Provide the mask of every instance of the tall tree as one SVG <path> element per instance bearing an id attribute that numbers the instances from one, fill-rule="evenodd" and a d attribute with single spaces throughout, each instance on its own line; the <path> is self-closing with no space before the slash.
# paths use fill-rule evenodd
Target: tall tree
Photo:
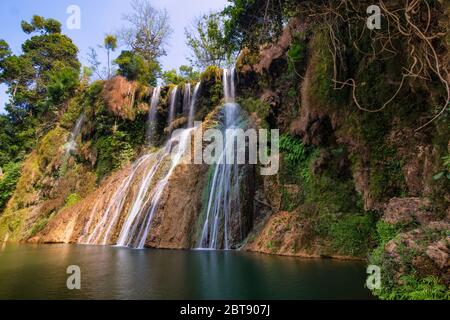
<path id="1" fill-rule="evenodd" d="M 167 45 L 167 41 L 172 32 L 172 29 L 169 23 L 169 17 L 166 10 L 158 10 L 153 7 L 149 0 L 133 0 L 132 5 L 133 13 L 124 16 L 124 20 L 128 22 L 129 26 L 119 31 L 119 38 L 123 43 L 148 61 L 157 59 L 166 54 L 165 49 Z"/>
<path id="2" fill-rule="evenodd" d="M 230 64 L 231 49 L 230 51 L 225 40 L 224 27 L 220 14 L 214 13 L 209 13 L 195 20 L 191 29 L 186 28 L 185 32 L 188 46 L 191 50 L 191 56 L 190 60 L 192 64 L 201 69 L 204 69 L 211 65 L 215 65 L 219 67 L 224 67 Z"/>
<path id="3" fill-rule="evenodd" d="M 107 51 L 107 55 L 108 73 L 108 78 L 112 77 L 111 76 L 111 71 L 110 52 L 112 51 L 114 52 L 117 47 L 117 38 L 115 35 L 109 34 L 105 36 L 104 43 L 104 47 Z"/>
<path id="4" fill-rule="evenodd" d="M 23 21 L 21 25 L 24 32 L 28 34 L 38 33 L 23 43 L 22 48 L 23 53 L 17 56 L 8 53 L 4 43 L 0 44 L 2 57 L 0 65 L 0 80 L 8 86 L 8 91 L 13 99 L 6 107 L 10 117 L 19 122 L 29 115 L 38 116 L 48 115 L 48 111 L 52 111 L 60 106 L 49 104 L 48 95 L 48 85 L 56 80 L 55 76 L 59 74 L 66 78 L 67 74 L 79 74 L 80 64 L 77 57 L 78 49 L 67 36 L 61 34 L 61 24 L 53 19 L 48 19 L 35 15 L 30 22 Z M 71 71 L 61 72 L 66 69 Z M 60 83 L 66 83 L 65 79 Z"/>

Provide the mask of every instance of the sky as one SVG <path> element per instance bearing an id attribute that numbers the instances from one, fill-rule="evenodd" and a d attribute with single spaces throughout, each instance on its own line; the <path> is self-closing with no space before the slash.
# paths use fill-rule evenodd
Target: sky
<path id="1" fill-rule="evenodd" d="M 22 44 L 29 36 L 22 32 L 20 25 L 22 20 L 30 21 L 31 17 L 35 14 L 59 20 L 63 27 L 63 33 L 69 36 L 80 50 L 79 59 L 83 64 L 87 64 L 86 57 L 90 47 L 97 48 L 103 41 L 105 34 L 113 33 L 126 24 L 123 20 L 123 15 L 131 11 L 131 0 L 6 0 L 0 0 L 0 39 L 5 39 L 15 54 L 20 54 Z M 221 10 L 226 6 L 228 0 L 149 0 L 156 9 L 166 9 L 170 17 L 171 25 L 174 31 L 169 41 L 168 55 L 161 59 L 164 70 L 172 69 L 188 63 L 189 50 L 186 45 L 184 31 L 186 27 L 190 27 L 194 19 L 207 12 Z M 71 15 L 66 11 L 70 5 L 75 5 L 80 8 L 81 18 L 81 24 L 80 29 L 68 29 L 67 21 Z M 4 113 L 4 106 L 9 97 L 5 94 L 6 86 L 0 84 L 0 113 Z M 106 54 L 98 49 L 99 60 L 106 61 Z"/>

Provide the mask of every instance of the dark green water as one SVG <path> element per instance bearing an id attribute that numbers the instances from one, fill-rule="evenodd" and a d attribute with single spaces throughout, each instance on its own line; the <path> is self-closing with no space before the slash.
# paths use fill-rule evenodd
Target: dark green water
<path id="1" fill-rule="evenodd" d="M 60 245 L 18 245 L 8 244 L 2 251 L 0 247 L 0 299 L 372 299 L 370 292 L 364 288 L 365 278 L 365 269 L 364 264 L 353 262 L 343 262 L 320 259 L 305 259 L 271 256 L 243 252 L 201 251 L 134 250 L 125 248 L 100 246 Z M 68 290 L 66 284 L 67 277 L 66 270 L 69 265 L 78 265 L 81 269 L 81 290 Z"/>

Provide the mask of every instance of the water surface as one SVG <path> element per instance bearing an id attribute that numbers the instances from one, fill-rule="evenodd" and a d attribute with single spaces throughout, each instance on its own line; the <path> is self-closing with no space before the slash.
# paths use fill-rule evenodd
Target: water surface
<path id="1" fill-rule="evenodd" d="M 223 251 L 194 251 L 140 250 L 109 246 L 55 245 L 22 245 L 8 244 L 2 251 L 0 247 L 0 299 L 369 299 L 373 297 L 364 286 L 365 278 L 365 265 L 358 262 L 335 261 L 324 259 L 305 259 L 264 255 L 245 252 Z M 81 290 L 68 290 L 66 284 L 67 277 L 66 270 L 69 265 L 78 265 L 81 269 Z"/>

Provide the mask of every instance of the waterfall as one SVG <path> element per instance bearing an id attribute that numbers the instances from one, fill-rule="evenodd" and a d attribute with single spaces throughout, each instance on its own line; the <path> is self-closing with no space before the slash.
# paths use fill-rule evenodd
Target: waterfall
<path id="1" fill-rule="evenodd" d="M 188 126 L 188 128 L 190 128 L 194 126 L 195 117 L 196 111 L 196 103 L 199 92 L 201 86 L 201 82 L 198 82 L 195 87 L 194 90 L 191 101 L 189 109 Z"/>
<path id="2" fill-rule="evenodd" d="M 95 228 L 90 234 L 86 242 L 88 244 L 109 244 L 112 233 L 116 226 L 125 205 L 130 192 L 130 188 L 136 183 L 139 183 L 141 175 L 141 171 L 144 171 L 154 163 L 155 154 L 147 154 L 138 159 L 132 166 L 132 171 L 125 180 L 123 180 L 109 201 L 107 207 L 101 215 L 100 220 L 95 224 Z"/>
<path id="3" fill-rule="evenodd" d="M 237 123 L 239 119 L 239 107 L 235 102 L 235 69 L 223 70 L 223 85 L 225 104 L 222 111 L 224 115 L 223 131 L 225 139 L 224 147 L 213 172 L 206 209 L 205 218 L 198 246 L 200 248 L 217 249 L 221 248 L 230 249 L 230 219 L 233 214 L 237 214 L 240 224 L 240 209 L 239 196 L 238 173 L 238 166 L 235 161 L 228 159 L 229 155 L 226 151 L 229 146 L 235 143 L 235 137 L 228 137 L 225 133 L 227 129 L 237 128 Z"/>
<path id="4" fill-rule="evenodd" d="M 175 118 L 176 112 L 176 101 L 178 89 L 178 86 L 175 86 L 172 90 L 170 94 L 169 101 L 169 106 L 168 125 L 168 135 L 170 136 L 171 132 L 172 134 L 173 126 L 173 122 Z"/>
<path id="5" fill-rule="evenodd" d="M 190 83 L 186 83 L 184 88 L 183 101 L 183 114 L 187 115 L 189 114 L 189 110 L 191 103 L 191 85 Z"/>
<path id="6" fill-rule="evenodd" d="M 68 142 L 64 145 L 65 150 L 65 154 L 64 158 L 67 159 L 70 154 L 70 152 L 75 151 L 77 146 L 76 141 L 77 138 L 80 133 L 85 120 L 85 116 L 83 112 L 79 118 L 78 118 L 74 127 L 70 135 Z"/>
<path id="7" fill-rule="evenodd" d="M 154 140 L 154 134 L 156 130 L 156 123 L 157 107 L 159 102 L 161 90 L 161 89 L 160 85 L 153 90 L 153 93 L 151 99 L 150 107 L 149 111 L 147 128 L 147 132 L 146 136 L 148 145 L 153 145 L 154 143 L 153 138 Z"/>
<path id="8" fill-rule="evenodd" d="M 155 213 L 158 208 L 159 201 L 164 190 L 175 168 L 181 162 L 182 158 L 186 151 L 190 142 L 192 130 L 185 130 L 179 135 L 173 136 L 157 154 L 157 160 L 149 169 L 145 174 L 139 186 L 137 195 L 134 200 L 123 224 L 117 241 L 117 245 L 138 248 L 143 248 Z M 160 176 L 160 180 L 156 182 L 155 180 L 156 176 Z M 152 187 L 150 187 L 152 183 L 156 184 Z"/>
<path id="9" fill-rule="evenodd" d="M 153 218 L 159 206 L 159 201 L 168 182 L 174 170 L 180 163 L 186 151 L 190 146 L 190 139 L 193 129 L 187 129 L 176 135 L 172 136 L 160 150 L 143 156 L 133 164 L 131 172 L 118 188 L 110 199 L 106 208 L 87 239 L 86 244 L 109 244 L 114 240 L 113 236 L 118 231 L 117 245 L 138 248 L 143 248 L 149 232 Z M 175 116 L 177 86 L 170 92 L 170 106 L 168 124 L 170 129 Z M 95 203 L 84 234 L 89 233 L 89 229 L 93 222 L 97 205 Z M 123 219 L 123 224 L 119 224 Z M 155 110 L 157 102 L 155 102 Z"/>

